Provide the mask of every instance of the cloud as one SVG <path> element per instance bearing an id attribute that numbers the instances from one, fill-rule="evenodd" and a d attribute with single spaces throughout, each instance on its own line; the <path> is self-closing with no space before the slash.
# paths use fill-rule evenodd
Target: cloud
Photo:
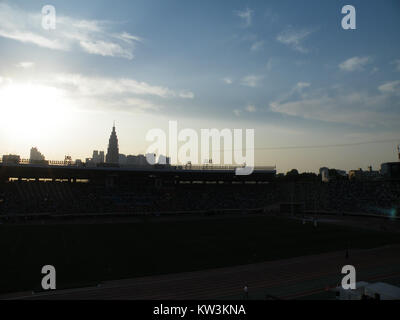
<path id="1" fill-rule="evenodd" d="M 59 102 L 69 108 L 79 111 L 104 112 L 108 112 L 112 110 L 123 112 L 149 112 L 164 109 L 166 105 L 176 104 L 179 99 L 193 99 L 195 95 L 191 92 L 186 90 L 173 90 L 167 87 L 155 85 L 129 78 L 91 77 L 79 74 L 54 73 L 32 78 L 31 80 L 15 78 L 6 78 L 0 77 L 0 89 L 15 88 L 21 87 L 38 88 L 48 88 L 42 92 L 54 91 L 58 93 L 58 96 L 62 97 Z"/>
<path id="2" fill-rule="evenodd" d="M 340 71 L 341 70 L 350 72 L 355 71 L 360 71 L 364 70 L 364 66 L 372 61 L 370 57 L 360 57 L 356 56 L 351 58 L 350 58 L 339 64 Z"/>
<path id="3" fill-rule="evenodd" d="M 248 75 L 243 78 L 241 82 L 243 86 L 254 87 L 258 86 L 258 84 L 263 77 L 261 76 L 252 75 Z"/>
<path id="4" fill-rule="evenodd" d="M 227 77 L 223 78 L 222 81 L 226 84 L 232 84 L 233 82 L 233 80 L 231 78 Z"/>
<path id="5" fill-rule="evenodd" d="M 271 25 L 272 24 L 278 21 L 279 19 L 279 15 L 275 12 L 271 11 L 273 10 L 267 9 L 264 15 L 264 16 L 268 21 Z"/>
<path id="6" fill-rule="evenodd" d="M 15 66 L 26 69 L 28 68 L 31 68 L 35 66 L 35 63 L 31 62 L 21 62 L 19 63 Z"/>
<path id="7" fill-rule="evenodd" d="M 6 30 L 2 29 L 0 24 L 0 37 L 7 38 L 19 41 L 25 43 L 29 43 L 34 44 L 38 46 L 50 49 L 59 50 L 64 50 L 64 51 L 68 50 L 68 46 L 57 39 L 52 40 L 40 35 L 27 31 L 20 31 L 16 30 L 14 31 Z M 1 25 L 1 19 L 0 22 Z"/>
<path id="8" fill-rule="evenodd" d="M 236 109 L 234 111 L 233 109 L 233 113 L 237 116 L 240 116 L 241 112 L 241 110 Z"/>
<path id="9" fill-rule="evenodd" d="M 379 68 L 377 67 L 373 67 L 370 73 L 373 74 L 377 73 L 379 70 Z"/>
<path id="10" fill-rule="evenodd" d="M 390 126 L 395 127 L 400 120 L 400 116 L 397 111 L 399 104 L 398 99 L 394 99 L 394 96 L 400 93 L 400 81 L 392 81 L 384 84 L 378 87 L 379 94 L 372 94 L 368 92 L 360 91 L 345 91 L 341 88 L 326 88 L 310 90 L 307 93 L 298 91 L 310 86 L 299 83 L 291 90 L 280 98 L 270 103 L 270 110 L 274 112 L 301 118 L 329 122 L 356 125 L 363 127 Z"/>
<path id="11" fill-rule="evenodd" d="M 96 77 L 89 77 L 78 74 L 56 74 L 50 81 L 58 85 L 83 95 L 97 96 L 125 94 L 134 95 L 145 95 L 156 96 L 162 98 L 187 98 L 191 99 L 195 96 L 192 92 L 184 91 L 178 93 L 166 87 L 151 85 L 145 82 L 138 81 L 130 78 L 118 78 Z"/>
<path id="12" fill-rule="evenodd" d="M 246 111 L 252 113 L 257 111 L 257 108 L 253 105 L 247 105 L 245 109 Z"/>
<path id="13" fill-rule="evenodd" d="M 266 67 L 268 71 L 272 70 L 273 67 L 277 64 L 277 60 L 272 58 L 269 58 L 267 62 Z"/>
<path id="14" fill-rule="evenodd" d="M 187 99 L 193 99 L 194 97 L 194 93 L 192 92 L 188 92 L 189 91 L 185 92 L 181 92 L 179 95 L 179 97 Z"/>
<path id="15" fill-rule="evenodd" d="M 388 82 L 383 84 L 378 87 L 378 90 L 383 93 L 394 94 L 400 94 L 400 80 L 398 80 L 396 81 Z"/>
<path id="16" fill-rule="evenodd" d="M 248 8 L 244 9 L 246 10 L 240 11 L 236 11 L 236 15 L 241 18 L 244 22 L 244 27 L 249 27 L 252 23 L 252 21 L 253 11 Z"/>
<path id="17" fill-rule="evenodd" d="M 393 61 L 390 63 L 395 65 L 395 71 L 396 71 L 400 72 L 400 59 L 397 59 Z"/>
<path id="18" fill-rule="evenodd" d="M 81 46 L 87 53 L 100 55 L 103 56 L 112 56 L 121 57 L 129 59 L 133 59 L 133 54 L 128 50 L 126 50 L 119 45 L 111 42 L 101 41 L 80 41 Z"/>
<path id="19" fill-rule="evenodd" d="M 259 50 L 263 47 L 264 43 L 264 41 L 256 41 L 258 42 L 254 42 L 251 47 L 250 50 L 254 52 Z"/>
<path id="20" fill-rule="evenodd" d="M 7 78 L 0 76 L 0 86 L 5 86 L 12 83 L 12 79 L 11 78 Z"/>
<path id="21" fill-rule="evenodd" d="M 40 13 L 30 13 L 0 2 L 0 37 L 11 39 L 24 43 L 33 44 L 40 47 L 54 50 L 71 51 L 77 48 L 87 53 L 97 55 L 131 59 L 135 58 L 133 52 L 136 44 L 142 40 L 138 37 L 125 32 L 114 32 L 110 30 L 112 25 L 112 22 L 92 20 L 79 20 L 66 16 L 57 15 L 56 20 L 56 30 L 43 30 L 41 22 L 42 17 Z"/>
<path id="22" fill-rule="evenodd" d="M 277 35 L 277 41 L 288 46 L 294 50 L 295 50 L 302 53 L 307 53 L 309 50 L 304 47 L 302 43 L 312 32 L 311 30 L 305 29 L 300 29 L 298 30 L 291 27 L 289 27 Z"/>
<path id="23" fill-rule="evenodd" d="M 297 89 L 300 91 L 304 88 L 310 87 L 311 84 L 307 82 L 298 82 L 295 87 Z"/>
<path id="24" fill-rule="evenodd" d="M 250 104 L 246 106 L 243 110 L 237 109 L 233 110 L 233 112 L 238 118 L 244 111 L 246 112 L 253 113 L 257 111 L 257 108 L 253 105 Z"/>
<path id="25" fill-rule="evenodd" d="M 311 85 L 310 83 L 301 81 L 295 84 L 291 89 L 291 90 L 281 95 L 279 99 L 276 100 L 275 103 L 279 103 L 290 99 L 298 99 L 307 97 L 307 94 L 305 89 L 310 87 Z"/>
<path id="26" fill-rule="evenodd" d="M 116 110 L 123 111 L 148 112 L 146 111 L 158 111 L 163 108 L 163 107 L 164 106 L 155 104 L 151 101 L 134 97 L 131 97 L 127 98 L 123 98 L 116 101 L 112 101 L 108 104 L 107 108 L 111 107 Z"/>

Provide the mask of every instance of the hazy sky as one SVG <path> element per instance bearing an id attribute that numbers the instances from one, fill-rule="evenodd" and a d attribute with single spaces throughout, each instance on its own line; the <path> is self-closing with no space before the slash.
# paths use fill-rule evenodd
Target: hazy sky
<path id="1" fill-rule="evenodd" d="M 168 120 L 177 120 L 179 129 L 188 128 L 251 128 L 255 128 L 256 165 L 276 165 L 279 172 L 297 168 L 302 171 L 317 171 L 321 165 L 349 170 L 370 165 L 377 167 L 383 162 L 396 160 L 395 145 L 400 142 L 400 1 L 242 1 L 169 0 L 149 1 L 0 1 L 0 154 L 14 153 L 28 158 L 31 146 L 36 146 L 49 159 L 61 160 L 67 154 L 80 159 L 90 157 L 93 149 L 106 150 L 112 123 L 116 121 L 121 153 L 130 154 L 144 153 L 150 143 L 145 140 L 146 132 L 153 128 L 168 128 Z M 341 25 L 341 7 L 351 3 L 356 9 L 356 30 L 342 30 Z M 51 4 L 56 8 L 56 30 L 42 29 L 42 5 Z M 296 148 L 290 147 L 339 145 L 380 140 L 384 142 L 336 147 Z"/>

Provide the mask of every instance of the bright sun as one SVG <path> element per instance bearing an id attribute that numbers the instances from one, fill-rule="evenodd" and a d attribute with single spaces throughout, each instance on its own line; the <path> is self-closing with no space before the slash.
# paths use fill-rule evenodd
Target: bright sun
<path id="1" fill-rule="evenodd" d="M 25 138 L 30 139 L 35 138 L 39 139 L 51 134 L 57 127 L 65 125 L 68 119 L 68 104 L 63 92 L 59 89 L 53 87 L 33 84 L 21 84 L 11 83 L 0 87 L 0 102 L 1 118 L 0 122 L 4 130 L 10 138 L 17 139 L 21 140 Z"/>

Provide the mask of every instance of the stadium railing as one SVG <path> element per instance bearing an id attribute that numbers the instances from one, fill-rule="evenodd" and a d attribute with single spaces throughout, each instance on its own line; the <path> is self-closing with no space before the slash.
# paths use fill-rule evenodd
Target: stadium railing
<path id="1" fill-rule="evenodd" d="M 242 168 L 245 166 L 221 165 L 215 165 L 211 164 L 201 165 L 161 165 L 157 164 L 155 165 L 123 165 L 119 167 L 124 168 L 136 168 L 150 167 L 153 169 L 164 170 L 162 169 L 177 170 L 234 170 L 238 168 Z M 70 160 L 59 161 L 57 160 L 42 160 L 20 159 L 16 160 L 16 159 L 5 161 L 0 157 L 0 164 L 11 165 L 32 165 L 55 166 L 72 166 L 87 167 L 85 163 L 78 162 Z M 261 170 L 272 171 L 276 170 L 276 166 L 255 166 L 255 170 Z M 93 165 L 89 165 L 88 167 L 93 167 Z"/>

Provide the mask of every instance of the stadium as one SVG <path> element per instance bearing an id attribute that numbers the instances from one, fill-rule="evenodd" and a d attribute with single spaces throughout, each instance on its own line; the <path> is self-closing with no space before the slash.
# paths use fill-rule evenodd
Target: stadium
<path id="1" fill-rule="evenodd" d="M 233 167 L 214 166 L 193 168 L 160 165 L 134 168 L 110 167 L 101 166 L 88 168 L 69 163 L 51 161 L 41 164 L 23 161 L 17 164 L 3 163 L 0 167 L 0 203 L 2 268 L 2 290 L 5 298 L 12 297 L 11 292 L 21 292 L 14 297 L 27 298 L 162 299 L 166 298 L 181 299 L 189 298 L 242 299 L 241 285 L 249 283 L 252 299 L 279 298 L 334 298 L 334 292 L 324 290 L 340 282 L 339 264 L 345 262 L 345 250 L 351 250 L 351 258 L 360 259 L 358 274 L 365 274 L 364 279 L 388 280 L 395 285 L 399 285 L 398 255 L 393 253 L 400 241 L 398 211 L 400 184 L 396 179 L 373 181 L 334 180 L 328 183 L 321 182 L 319 177 L 299 176 L 278 177 L 274 167 L 256 168 L 249 176 L 236 176 Z M 53 295 L 43 292 L 37 279 L 42 266 L 50 262 L 57 266 L 57 282 L 60 293 Z M 216 284 L 209 289 L 198 287 L 198 293 L 187 295 L 196 279 L 207 278 L 214 274 Z M 163 281 L 157 286 L 154 279 L 168 279 L 167 283 L 179 286 L 174 294 L 164 292 Z M 149 284 L 152 293 L 137 293 L 136 289 L 142 281 Z M 376 248 L 383 258 L 377 264 L 367 249 Z M 282 277 L 280 261 L 288 269 L 281 280 L 268 280 Z M 298 268 L 304 269 L 304 277 L 296 281 Z M 329 270 L 321 274 L 315 270 L 314 261 L 320 268 Z M 180 277 L 189 271 L 187 281 Z M 222 279 L 230 285 L 219 284 Z M 270 270 L 268 275 L 263 272 L 264 268 Z M 294 259 L 301 265 L 292 264 Z"/>
<path id="2" fill-rule="evenodd" d="M 192 305 L 200 306 L 196 319 L 214 315 L 220 309 L 232 314 L 254 317 L 254 306 L 261 306 L 261 313 L 272 314 L 266 300 L 374 300 L 400 300 L 400 44 L 398 40 L 400 5 L 397 0 L 371 1 L 354 0 L 350 5 L 335 0 L 225 1 L 141 0 L 53 1 L 49 4 L 23 0 L 0 0 L 0 300 L 138 300 L 127 304 L 135 317 L 136 307 L 156 319 L 176 316 L 190 318 Z M 302 303 L 310 314 L 325 316 Z"/>

